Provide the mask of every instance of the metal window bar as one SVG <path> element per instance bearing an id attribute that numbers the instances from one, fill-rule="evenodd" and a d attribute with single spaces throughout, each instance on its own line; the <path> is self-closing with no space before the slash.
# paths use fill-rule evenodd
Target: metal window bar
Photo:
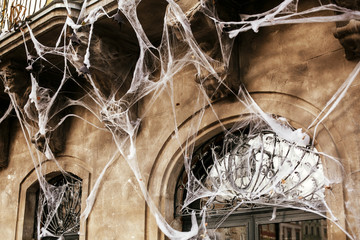
<path id="1" fill-rule="evenodd" d="M 177 182 L 175 197 L 175 217 L 189 215 L 193 210 L 200 212 L 203 205 L 207 205 L 208 213 L 218 214 L 231 212 L 239 203 L 244 202 L 238 210 L 258 207 L 256 203 L 267 202 L 282 202 L 286 204 L 306 206 L 308 202 L 312 202 L 314 208 L 320 207 L 324 196 L 325 181 L 322 170 L 321 160 L 315 149 L 295 145 L 277 136 L 273 131 L 262 131 L 249 138 L 246 133 L 233 134 L 226 137 L 221 134 L 215 137 L 195 151 L 192 161 L 191 176 L 195 178 L 210 190 L 214 187 L 219 188 L 221 184 L 229 189 L 229 196 L 238 196 L 231 199 L 226 197 L 204 198 L 198 200 L 184 208 L 183 204 L 188 191 L 194 193 L 199 185 L 187 185 L 189 174 L 184 170 Z M 216 151 L 219 158 L 216 164 L 212 157 L 212 148 Z"/>
<path id="2" fill-rule="evenodd" d="M 32 15 L 44 7 L 53 0 L 0 0 L 1 5 L 0 6 L 1 11 L 0 20 L 0 24 L 1 32 L 7 32 L 15 30 L 22 22 L 26 20 L 26 18 Z"/>

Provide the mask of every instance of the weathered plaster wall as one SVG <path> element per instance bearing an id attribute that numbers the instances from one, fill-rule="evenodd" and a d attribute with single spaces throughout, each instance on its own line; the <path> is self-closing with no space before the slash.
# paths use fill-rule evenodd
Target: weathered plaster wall
<path id="1" fill-rule="evenodd" d="M 310 25 L 282 26 L 269 28 L 261 30 L 258 34 L 248 34 L 250 46 L 243 42 L 243 53 L 240 57 L 244 71 L 242 79 L 249 92 L 257 92 L 282 93 L 302 99 L 320 110 L 324 107 L 326 103 L 338 89 L 355 67 L 356 62 L 350 62 L 345 59 L 344 51 L 336 39 L 331 38 L 334 27 L 332 24 L 308 24 Z M 358 119 L 359 107 L 358 103 L 359 80 L 357 79 L 347 93 L 336 109 L 326 120 L 324 124 L 333 134 L 333 140 L 337 147 L 337 151 L 346 172 L 344 188 L 347 216 L 359 236 L 359 220 L 355 217 L 360 215 L 358 206 L 355 199 L 359 192 L 358 176 L 359 164 L 359 128 Z M 320 145 L 330 140 L 321 136 L 320 130 L 316 139 Z M 284 106 L 272 106 L 276 109 Z M 303 125 L 308 126 L 311 122 L 307 122 Z"/>
<path id="2" fill-rule="evenodd" d="M 30 160 L 28 151 L 26 147 L 26 143 L 21 131 L 18 123 L 15 120 L 12 125 L 11 132 L 10 142 L 9 157 L 9 163 L 8 167 L 0 172 L 0 201 L 1 205 L 0 210 L 1 214 L 0 223 L 0 228 L 2 229 L 0 236 L 3 239 L 14 239 L 17 217 L 19 194 L 19 187 L 23 177 L 30 171 L 32 162 Z"/>
<path id="3" fill-rule="evenodd" d="M 357 63 L 346 61 L 343 48 L 333 36 L 334 24 L 328 24 L 308 24 L 271 27 L 264 29 L 260 29 L 259 33 L 245 33 L 240 36 L 240 62 L 241 80 L 259 105 L 267 112 L 287 117 L 294 126 L 306 129 L 314 118 L 320 111 L 349 75 Z M 357 118 L 359 109 L 357 104 L 358 78 L 341 103 L 318 130 L 317 139 L 318 148 L 323 151 L 339 158 L 344 165 L 346 170 L 343 183 L 333 185 L 332 193 L 337 197 L 330 202 L 342 226 L 346 226 L 344 218 L 344 211 L 352 229 L 359 235 L 359 224 L 356 218 L 359 214 L 359 209 L 355 202 L 359 193 L 359 186 L 357 182 L 358 160 L 358 150 L 359 127 Z M 168 160 L 167 164 L 162 164 L 166 159 L 179 157 L 179 145 L 171 136 L 173 128 L 166 131 L 168 126 L 174 122 L 169 101 L 159 100 L 142 125 L 143 129 L 140 133 L 139 140 L 143 135 L 151 136 L 152 147 L 157 146 L 158 154 L 153 165 L 151 161 L 147 165 L 153 168 L 149 186 L 164 214 L 172 221 L 171 211 L 173 196 L 173 190 L 167 185 L 175 186 L 173 182 L 167 184 L 165 180 L 175 179 L 177 170 L 181 165 L 181 160 Z M 178 127 L 198 109 L 193 109 L 196 104 L 197 89 L 193 85 L 194 71 L 189 69 L 183 71 L 174 80 L 175 102 L 180 104 L 174 108 L 177 115 L 177 121 Z M 240 103 L 227 100 L 223 100 L 213 105 L 220 119 L 248 112 Z M 345 235 L 329 222 L 329 239 L 345 239 Z M 150 219 L 147 228 L 149 235 L 148 239 L 154 239 L 159 235 L 152 230 L 156 226 Z M 209 109 L 202 122 L 210 124 L 216 121 Z M 328 175 L 342 174 L 333 170 L 334 166 L 327 164 Z M 185 143 L 186 137 L 180 136 L 180 144 Z M 348 188 L 350 182 L 353 189 Z M 203 123 L 200 129 L 207 125 Z M 313 128 L 308 131 L 312 134 Z"/>
<path id="4" fill-rule="evenodd" d="M 296 127 L 307 127 L 346 78 L 356 64 L 345 59 L 343 49 L 332 34 L 335 25 L 330 23 L 272 27 L 261 29 L 259 33 L 247 33 L 240 36 L 239 56 L 240 62 L 241 80 L 257 102 L 265 111 L 287 117 Z M 180 144 L 184 143 L 187 137 L 186 133 L 191 124 L 192 115 L 200 108 L 197 104 L 198 87 L 195 82 L 195 69 L 188 67 L 175 76 L 174 85 L 175 121 L 168 92 L 164 91 L 149 110 L 147 104 L 152 96 L 145 97 L 139 104 L 139 116 L 148 111 L 143 119 L 137 138 L 137 154 L 144 181 L 149 182 L 150 192 L 168 220 L 172 221 L 173 186 L 181 167 L 181 162 L 178 158 L 179 143 L 172 136 L 175 125 L 180 126 Z M 157 239 L 161 236 L 145 204 L 133 175 L 126 162 L 120 157 L 109 169 L 100 188 L 94 207 L 87 224 L 87 239 Z M 348 214 L 352 213 L 355 217 L 360 215 L 360 211 L 356 201 L 359 194 L 359 143 L 359 107 L 358 103 L 359 80 L 357 79 L 341 103 L 325 122 L 317 138 L 320 149 L 339 157 L 344 165 L 347 173 L 347 181 L 334 187 L 334 191 L 339 195 L 338 210 L 340 216 L 345 204 L 341 198 L 343 186 L 345 190 L 346 210 Z M 20 184 L 33 167 L 25 140 L 18 124 L 13 124 L 11 132 L 9 166 L 0 172 L 0 239 L 14 239 L 16 228 L 20 190 Z M 65 151 L 59 155 L 76 158 L 89 168 L 91 173 L 89 183 L 92 188 L 103 168 L 113 155 L 115 148 L 110 134 L 78 119 L 72 119 L 67 136 Z M 231 118 L 228 122 L 234 121 L 237 116 L 248 112 L 240 103 L 230 99 L 223 99 L 213 104 L 220 119 Z M 197 138 L 202 141 L 219 130 L 219 126 L 209 127 L 217 120 L 208 107 L 200 129 L 208 129 Z M 76 108 L 75 113 L 100 126 L 96 119 L 85 110 Z M 329 239 L 344 239 L 344 235 L 334 229 Z M 354 226 L 360 226 L 357 219 L 348 216 Z M 356 191 L 349 191 L 348 182 L 353 185 Z M 331 166 L 327 169 L 331 173 Z M 340 219 L 343 225 L 345 220 Z"/>

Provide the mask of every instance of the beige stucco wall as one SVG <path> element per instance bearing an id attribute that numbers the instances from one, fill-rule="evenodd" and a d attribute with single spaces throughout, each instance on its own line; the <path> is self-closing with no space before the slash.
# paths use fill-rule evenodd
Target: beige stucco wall
<path id="1" fill-rule="evenodd" d="M 265 29 L 260 29 L 259 33 L 246 33 L 240 36 L 240 62 L 241 80 L 257 103 L 261 106 L 264 111 L 286 117 L 294 126 L 306 129 L 332 96 L 338 89 L 352 71 L 356 64 L 345 59 L 344 51 L 339 43 L 333 36 L 335 25 L 331 23 L 325 24 L 308 24 L 270 27 Z M 359 185 L 357 180 L 358 162 L 358 132 L 359 128 L 357 117 L 358 107 L 357 103 L 358 77 L 337 108 L 319 128 L 316 136 L 318 148 L 327 153 L 339 159 L 345 167 L 346 171 L 340 173 L 330 161 L 325 163 L 327 173 L 332 179 L 339 175 L 345 180 L 341 183 L 333 185 L 332 191 L 327 194 L 334 196 L 328 200 L 341 225 L 359 237 L 359 223 L 357 218 L 359 211 L 356 201 L 359 191 Z M 157 128 L 146 128 L 152 142 L 152 146 L 160 146 L 154 165 L 152 162 L 146 164 L 153 167 L 149 188 L 168 220 L 172 221 L 172 208 L 174 182 L 181 166 L 181 156 L 179 152 L 179 144 L 172 138 L 173 128 L 165 133 L 168 120 L 173 121 L 173 115 L 166 108 L 170 110 L 169 102 L 162 103 L 158 101 L 154 109 L 158 114 L 149 114 L 149 118 L 144 119 L 144 125 L 161 126 L 161 133 Z M 190 91 L 195 72 L 190 69 L 188 73 L 183 72 L 175 78 L 175 103 L 181 103 L 176 108 L 178 126 L 184 123 L 183 131 L 180 130 L 180 143 L 185 143 L 186 139 L 185 135 L 191 125 L 184 120 L 189 118 L 196 111 L 189 109 L 196 105 L 197 88 L 193 87 Z M 213 104 L 219 119 L 226 119 L 248 112 L 241 103 L 225 99 Z M 329 239 L 345 239 L 345 235 L 329 221 Z M 200 129 L 206 128 L 217 121 L 208 108 Z M 153 220 L 149 220 L 147 228 L 149 239 L 155 239 L 159 236 L 157 232 L 151 230 L 156 226 Z M 219 126 L 205 131 L 208 137 L 216 133 L 210 133 L 218 131 Z M 197 138 L 200 142 L 204 137 L 202 131 Z M 344 213 L 349 221 L 345 224 Z M 310 128 L 309 133 L 313 134 L 314 128 Z M 139 139 L 143 136 L 140 131 Z M 155 132 L 150 135 L 151 129 Z"/>
<path id="2" fill-rule="evenodd" d="M 294 126 L 306 128 L 347 77 L 356 64 L 345 59 L 343 49 L 332 34 L 334 23 L 269 27 L 257 33 L 247 33 L 240 36 L 240 62 L 241 80 L 259 105 L 267 112 L 287 117 Z M 139 190 L 133 174 L 124 159 L 120 157 L 108 170 L 102 183 L 92 212 L 88 220 L 86 230 L 82 228 L 82 234 L 86 234 L 88 239 L 155 239 L 162 238 Z M 181 167 L 179 144 L 172 136 L 175 124 L 171 102 L 167 92 L 163 92 L 151 107 L 147 106 L 152 96 L 148 96 L 139 102 L 138 116 L 142 116 L 145 111 L 137 138 L 137 153 L 139 165 L 145 182 L 149 183 L 149 190 L 155 202 L 168 220 L 172 222 L 173 187 Z M 339 158 L 343 164 L 347 174 L 343 183 L 333 185 L 333 190 L 336 194 L 335 211 L 341 216 L 345 213 L 360 237 L 358 218 L 360 210 L 356 202 L 359 195 L 359 143 L 359 107 L 358 103 L 359 79 L 357 79 L 336 109 L 319 129 L 317 143 L 320 149 Z M 34 167 L 23 135 L 18 123 L 13 123 L 10 144 L 9 167 L 0 171 L 0 239 L 14 239 L 17 231 L 21 231 L 21 225 L 16 230 L 17 222 L 22 218 L 19 206 L 22 199 L 20 185 Z M 79 119 L 71 119 L 70 129 L 67 134 L 66 146 L 59 159 L 75 158 L 78 165 L 89 173 L 89 188 L 91 189 L 106 164 L 111 158 L 116 148 L 112 142 L 112 135 Z M 174 77 L 174 98 L 176 118 L 176 124 L 179 128 L 179 143 L 184 143 L 191 125 L 192 115 L 201 108 L 196 103 L 199 92 L 195 80 L 195 69 L 187 67 Z M 240 115 L 248 113 L 242 104 L 231 99 L 223 99 L 213 104 L 219 118 L 230 124 L 237 120 Z M 195 140 L 203 141 L 218 131 L 217 119 L 208 107 L 205 113 L 200 129 L 205 129 Z M 79 108 L 74 108 L 75 113 L 96 124 L 102 126 L 89 112 Z M 329 239 L 344 239 L 344 235 L 330 225 Z M 344 218 L 339 218 L 340 223 L 345 226 Z M 349 186 L 354 187 L 355 191 L 350 191 Z M 331 164 L 327 170 L 331 173 Z"/>
<path id="3" fill-rule="evenodd" d="M 245 63 L 245 72 L 242 78 L 249 92 L 279 92 L 299 98 L 309 103 L 320 111 L 326 103 L 338 89 L 355 67 L 356 63 L 345 60 L 343 49 L 335 39 L 331 38 L 334 25 L 330 24 L 311 24 L 298 26 L 285 26 L 269 28 L 259 34 L 252 40 L 247 54 L 242 58 Z M 358 205 L 355 200 L 359 193 L 358 173 L 359 167 L 359 128 L 358 119 L 359 105 L 355 103 L 358 101 L 358 89 L 359 78 L 357 78 L 349 89 L 347 93 L 334 112 L 324 122 L 325 127 L 332 133 L 332 140 L 336 145 L 337 154 L 345 168 L 344 189 L 347 217 L 350 221 L 355 234 L 360 237 L 359 221 L 356 217 L 360 214 Z M 323 137 L 320 130 L 316 139 L 319 145 L 327 143 L 330 139 Z M 283 104 L 279 106 L 271 106 L 274 110 L 279 107 L 283 108 Z M 311 123 L 306 121 L 303 125 L 307 126 Z M 310 131 L 314 131 L 314 127 Z"/>

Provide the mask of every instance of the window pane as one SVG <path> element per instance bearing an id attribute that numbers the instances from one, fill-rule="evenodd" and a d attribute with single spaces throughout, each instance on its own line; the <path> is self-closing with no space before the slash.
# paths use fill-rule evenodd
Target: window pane
<path id="1" fill-rule="evenodd" d="M 275 240 L 276 238 L 276 229 L 275 224 L 268 224 L 264 225 L 260 225 L 259 228 L 259 233 L 260 239 L 267 240 Z"/>
<path id="2" fill-rule="evenodd" d="M 248 239 L 247 228 L 246 226 L 239 226 L 239 227 L 219 228 L 215 230 L 209 229 L 209 235 L 211 240 L 235 240 L 233 239 L 240 240 L 246 240 Z"/>
<path id="3" fill-rule="evenodd" d="M 273 240 L 277 239 L 284 240 L 326 240 L 327 238 L 326 231 L 327 233 L 326 224 L 326 219 L 320 219 L 316 220 L 300 221 L 294 222 L 280 223 L 276 223 L 259 225 L 259 240 Z M 317 231 L 311 230 L 313 231 L 308 231 L 308 229 L 318 229 Z"/>

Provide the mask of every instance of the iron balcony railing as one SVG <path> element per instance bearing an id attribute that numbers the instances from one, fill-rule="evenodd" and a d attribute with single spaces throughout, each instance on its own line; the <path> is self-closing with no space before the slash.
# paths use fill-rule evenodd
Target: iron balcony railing
<path id="1" fill-rule="evenodd" d="M 44 7 L 53 0 L 0 0 L 0 10 L 1 8 L 0 24 L 1 32 L 7 32 L 15 30 L 21 25 L 21 23 L 25 21 L 28 16 L 32 15 Z"/>

